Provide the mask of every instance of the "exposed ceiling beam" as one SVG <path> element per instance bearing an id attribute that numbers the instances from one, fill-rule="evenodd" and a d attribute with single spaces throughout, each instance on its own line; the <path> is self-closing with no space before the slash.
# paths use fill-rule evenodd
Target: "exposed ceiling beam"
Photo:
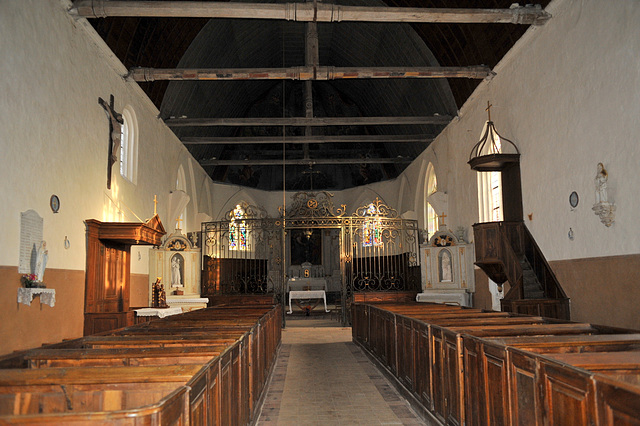
<path id="1" fill-rule="evenodd" d="M 541 25 L 549 19 L 550 15 L 539 7 L 521 7 L 517 6 L 506 9 L 424 8 L 347 6 L 312 2 L 271 4 L 257 3 L 179 1 L 123 1 L 101 0 L 76 0 L 69 12 L 84 18 L 125 17 L 189 17 L 212 18 L 269 19 L 309 22 L 338 22 L 347 21 L 370 22 L 417 22 L 440 23 L 500 23 Z"/>
<path id="2" fill-rule="evenodd" d="M 431 137 L 424 135 L 364 135 L 342 136 L 311 135 L 313 136 L 287 136 L 284 140 L 282 136 L 262 137 L 185 137 L 180 140 L 186 145 L 206 145 L 223 144 L 227 145 L 250 144 L 270 144 L 293 143 L 291 144 L 322 143 L 424 143 L 433 141 Z"/>
<path id="3" fill-rule="evenodd" d="M 284 165 L 288 166 L 295 165 L 322 165 L 345 164 L 351 165 L 372 164 L 411 163 L 413 159 L 406 157 L 396 157 L 394 158 L 348 158 L 326 159 L 288 159 L 284 160 Z M 202 166 L 231 166 L 240 165 L 263 166 L 277 166 L 281 167 L 283 164 L 283 159 L 255 159 L 253 160 L 203 160 L 198 163 Z"/>
<path id="4" fill-rule="evenodd" d="M 135 68 L 131 69 L 128 76 L 132 79 L 139 82 L 145 82 L 161 80 L 180 81 L 216 81 L 239 80 L 292 80 L 317 81 L 351 79 L 398 79 L 431 78 L 460 78 L 483 79 L 492 74 L 491 68 L 484 66 L 450 67 L 366 67 L 298 66 L 300 67 L 276 68 L 244 68 L 222 69 L 177 69 Z"/>
<path id="5" fill-rule="evenodd" d="M 166 125 L 170 127 L 204 127 L 225 126 L 274 127 L 287 126 L 296 127 L 311 126 L 315 127 L 338 126 L 394 125 L 425 125 L 434 124 L 447 125 L 453 118 L 447 115 L 434 115 L 432 116 L 407 116 L 385 117 L 315 117 L 311 118 L 301 117 L 281 117 L 259 118 L 171 118 L 164 120 Z"/>

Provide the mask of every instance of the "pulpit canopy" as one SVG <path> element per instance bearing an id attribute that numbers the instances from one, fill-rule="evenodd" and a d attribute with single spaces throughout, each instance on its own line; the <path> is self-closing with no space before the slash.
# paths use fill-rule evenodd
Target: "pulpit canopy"
<path id="1" fill-rule="evenodd" d="M 511 164 L 519 162 L 520 153 L 516 145 L 510 140 L 499 135 L 494 124 L 491 120 L 490 112 L 491 104 L 487 103 L 488 119 L 483 129 L 480 141 L 476 143 L 471 151 L 468 163 L 472 169 L 479 172 L 502 171 Z"/>

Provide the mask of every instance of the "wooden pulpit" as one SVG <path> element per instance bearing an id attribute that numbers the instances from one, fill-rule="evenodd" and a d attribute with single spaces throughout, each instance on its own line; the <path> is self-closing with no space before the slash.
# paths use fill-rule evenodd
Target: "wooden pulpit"
<path id="1" fill-rule="evenodd" d="M 130 250 L 132 245 L 160 245 L 162 236 L 166 233 L 157 214 L 145 223 L 115 222 L 101 222 L 97 220 L 91 219 L 85 221 L 87 228 L 87 247 L 85 293 L 84 336 L 133 325 L 134 313 L 129 309 L 130 293 Z"/>

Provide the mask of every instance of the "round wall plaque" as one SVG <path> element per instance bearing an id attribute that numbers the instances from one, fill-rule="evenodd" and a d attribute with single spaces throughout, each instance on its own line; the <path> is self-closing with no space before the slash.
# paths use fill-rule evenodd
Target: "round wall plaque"
<path id="1" fill-rule="evenodd" d="M 569 200 L 571 207 L 574 208 L 578 205 L 579 201 L 579 198 L 577 192 L 573 191 L 570 195 Z"/>
<path id="2" fill-rule="evenodd" d="M 54 195 L 51 196 L 50 201 L 50 206 L 53 212 L 53 213 L 57 213 L 59 211 L 60 205 L 60 201 L 58 196 L 54 194 Z"/>

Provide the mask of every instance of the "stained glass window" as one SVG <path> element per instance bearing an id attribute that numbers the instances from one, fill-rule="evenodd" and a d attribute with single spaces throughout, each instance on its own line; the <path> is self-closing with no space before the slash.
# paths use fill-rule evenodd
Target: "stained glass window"
<path id="1" fill-rule="evenodd" d="M 245 213 L 241 206 L 237 205 L 233 212 L 233 215 L 229 224 L 229 250 L 240 250 L 242 251 L 247 250 L 247 228 L 246 223 L 243 219 L 245 218 Z"/>
<path id="2" fill-rule="evenodd" d="M 367 209 L 367 214 L 369 215 L 365 220 L 363 227 L 363 247 L 382 246 L 382 227 L 381 222 L 378 216 L 378 212 L 375 206 L 371 203 Z"/>

